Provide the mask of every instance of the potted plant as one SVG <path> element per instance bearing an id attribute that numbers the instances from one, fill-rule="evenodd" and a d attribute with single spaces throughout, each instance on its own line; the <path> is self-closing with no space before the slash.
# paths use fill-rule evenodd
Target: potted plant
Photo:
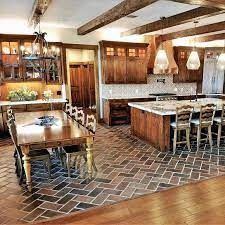
<path id="1" fill-rule="evenodd" d="M 8 99 L 11 101 L 29 101 L 36 100 L 38 93 L 35 91 L 29 89 L 25 87 L 21 87 L 23 88 L 18 88 L 20 89 L 10 91 L 8 95 Z"/>

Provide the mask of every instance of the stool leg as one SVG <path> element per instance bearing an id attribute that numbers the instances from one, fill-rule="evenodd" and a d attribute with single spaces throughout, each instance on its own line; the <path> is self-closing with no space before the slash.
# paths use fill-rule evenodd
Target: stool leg
<path id="1" fill-rule="evenodd" d="M 209 140 L 211 151 L 212 151 L 213 142 L 212 137 L 211 126 L 209 126 L 208 129 Z"/>
<path id="2" fill-rule="evenodd" d="M 175 154 L 176 149 L 177 135 L 177 129 L 174 129 L 174 134 L 173 147 L 173 153 Z"/>
<path id="3" fill-rule="evenodd" d="M 189 152 L 190 150 L 191 152 L 190 141 L 190 128 L 187 128 L 186 131 L 186 139 Z"/>
<path id="4" fill-rule="evenodd" d="M 220 143 L 222 128 L 222 124 L 219 124 L 218 126 L 218 130 L 217 143 L 217 147 L 219 148 L 220 147 Z"/>
<path id="5" fill-rule="evenodd" d="M 202 127 L 198 126 L 197 131 L 197 152 L 199 149 L 201 136 L 201 128 Z"/>

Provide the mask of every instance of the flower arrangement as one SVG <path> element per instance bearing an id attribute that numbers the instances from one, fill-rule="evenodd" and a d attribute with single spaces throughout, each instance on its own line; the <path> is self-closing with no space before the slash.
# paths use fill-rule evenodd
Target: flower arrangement
<path id="1" fill-rule="evenodd" d="M 51 90 L 47 90 L 43 92 L 44 99 L 46 100 L 50 100 L 52 98 L 53 94 Z"/>
<path id="2" fill-rule="evenodd" d="M 23 88 L 18 88 L 20 89 L 10 91 L 8 95 L 8 99 L 11 101 L 29 101 L 36 100 L 38 93 L 35 91 L 31 90 L 26 87 L 21 87 Z"/>

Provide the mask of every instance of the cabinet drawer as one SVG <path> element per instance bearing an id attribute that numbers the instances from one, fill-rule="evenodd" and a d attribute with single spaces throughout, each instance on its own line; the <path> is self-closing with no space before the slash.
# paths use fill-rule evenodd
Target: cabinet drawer
<path id="1" fill-rule="evenodd" d="M 27 111 L 26 110 L 26 105 L 15 105 L 11 106 L 6 106 L 2 107 L 3 108 L 3 112 L 6 112 L 8 108 L 8 107 L 12 107 L 10 108 L 12 109 L 14 113 L 21 112 Z"/>
<path id="2" fill-rule="evenodd" d="M 27 105 L 27 111 L 41 111 L 50 110 L 50 108 L 49 104 L 30 104 L 32 105 Z"/>

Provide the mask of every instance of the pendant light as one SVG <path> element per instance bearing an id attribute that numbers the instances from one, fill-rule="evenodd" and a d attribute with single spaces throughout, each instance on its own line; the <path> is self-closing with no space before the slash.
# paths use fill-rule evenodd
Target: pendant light
<path id="1" fill-rule="evenodd" d="M 225 70 L 225 39 L 224 42 L 224 46 L 223 50 L 218 59 L 217 64 L 217 68 L 220 70 Z"/>
<path id="2" fill-rule="evenodd" d="M 198 70 L 200 67 L 200 61 L 198 53 L 196 49 L 196 36 L 195 34 L 194 42 L 194 46 L 192 51 L 189 57 L 186 65 L 189 71 L 190 70 Z M 198 21 L 194 21 L 195 26 L 195 30 L 198 23 Z"/>
<path id="3" fill-rule="evenodd" d="M 167 55 L 163 45 L 162 39 L 161 42 L 160 48 L 157 53 L 154 64 L 154 68 L 158 71 L 166 71 L 164 70 L 168 69 L 169 63 Z M 161 31 L 162 33 L 161 38 L 163 34 L 163 22 L 165 19 L 165 17 L 161 17 L 160 19 L 161 19 L 162 26 Z"/>

